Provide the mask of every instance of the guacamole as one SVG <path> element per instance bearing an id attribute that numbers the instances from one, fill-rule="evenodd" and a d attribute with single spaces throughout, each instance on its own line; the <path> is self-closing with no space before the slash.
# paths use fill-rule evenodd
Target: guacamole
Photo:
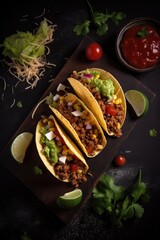
<path id="1" fill-rule="evenodd" d="M 114 93 L 114 88 L 115 90 L 112 80 L 108 79 L 109 80 L 94 79 L 93 80 L 92 78 L 91 83 L 96 86 L 101 93 L 103 95 L 109 98 L 110 100 L 113 97 Z"/>
<path id="2" fill-rule="evenodd" d="M 99 90 L 102 95 L 108 97 L 110 99 L 112 98 L 114 94 L 115 88 L 111 79 L 102 80 L 99 78 L 100 76 L 99 72 L 95 71 L 91 71 L 87 70 L 86 73 L 88 73 L 92 74 L 92 76 L 89 80 L 89 82 L 95 86 Z"/>
<path id="3" fill-rule="evenodd" d="M 46 132 L 47 134 L 47 130 L 43 127 L 42 126 L 41 132 L 42 136 L 41 137 L 41 144 L 43 144 L 44 148 L 43 147 L 43 152 L 45 155 L 49 160 L 50 161 L 55 164 L 56 163 L 58 162 L 58 156 L 59 150 L 56 145 L 54 140 L 48 140 L 45 135 Z"/>

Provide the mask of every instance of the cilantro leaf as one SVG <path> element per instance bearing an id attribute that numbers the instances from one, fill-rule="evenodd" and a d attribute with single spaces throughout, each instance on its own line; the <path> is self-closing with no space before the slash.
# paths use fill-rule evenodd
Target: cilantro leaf
<path id="1" fill-rule="evenodd" d="M 126 14 L 122 12 L 115 12 L 115 11 L 111 13 L 110 17 L 112 21 L 115 25 L 118 25 L 120 22 L 121 21 L 125 18 L 126 18 Z"/>
<path id="2" fill-rule="evenodd" d="M 145 200 L 149 199 L 147 188 L 146 184 L 143 182 L 141 182 L 141 171 L 140 169 L 138 176 L 138 178 L 136 182 L 133 186 L 131 193 L 132 197 L 134 198 L 134 202 L 136 202 L 141 198 L 144 196 L 143 200 L 144 199 L 147 199 Z"/>
<path id="3" fill-rule="evenodd" d="M 107 19 L 108 21 L 109 16 L 106 12 L 106 14 L 99 12 L 94 12 L 93 15 L 93 23 L 98 26 L 102 25 L 102 24 L 106 23 Z"/>
<path id="4" fill-rule="evenodd" d="M 87 20 L 82 23 L 75 26 L 73 30 L 77 35 L 84 35 L 84 36 L 88 34 L 89 34 L 90 30 L 90 22 L 91 21 Z"/>
<path id="5" fill-rule="evenodd" d="M 149 136 L 154 137 L 158 136 L 157 135 L 157 133 L 156 129 L 152 128 L 154 129 L 150 129 L 149 132 Z"/>
<path id="6" fill-rule="evenodd" d="M 139 37 L 143 37 L 142 38 L 146 37 L 149 33 L 147 29 L 144 27 L 137 33 L 138 38 Z"/>
<path id="7" fill-rule="evenodd" d="M 107 32 L 109 28 L 107 23 L 103 24 L 100 24 L 102 25 L 98 26 L 96 31 L 97 35 L 101 36 L 105 34 L 106 32 L 106 30 Z"/>
<path id="8" fill-rule="evenodd" d="M 126 14 L 122 12 L 116 12 L 114 11 L 110 13 L 106 10 L 106 12 L 105 13 L 96 11 L 93 11 L 93 9 L 89 1 L 87 0 L 88 8 L 89 6 L 90 15 L 90 19 L 86 19 L 83 23 L 79 24 L 76 25 L 73 29 L 74 32 L 78 35 L 84 35 L 82 36 L 89 34 L 92 27 L 95 29 L 96 33 L 101 36 L 107 33 L 107 32 L 109 28 L 109 19 L 116 25 L 118 25 L 120 21 L 122 21 L 126 16 Z"/>
<path id="9" fill-rule="evenodd" d="M 33 171 L 34 174 L 37 175 L 42 175 L 43 173 L 42 169 L 40 167 L 36 166 L 34 166 Z"/>
<path id="10" fill-rule="evenodd" d="M 129 193 L 127 195 L 126 190 L 123 186 L 117 186 L 114 181 L 113 177 L 106 174 L 104 174 L 101 176 L 99 181 L 96 186 L 93 190 L 93 208 L 96 213 L 100 215 L 101 215 L 106 212 L 110 215 L 110 220 L 111 218 L 112 223 L 121 228 L 125 221 L 129 219 L 136 218 L 140 218 L 143 216 L 144 210 L 143 206 L 138 201 L 150 200 L 149 199 L 149 195 L 148 191 L 147 186 L 144 182 L 141 181 L 141 171 L 140 169 L 138 176 Z"/>
<path id="11" fill-rule="evenodd" d="M 17 107 L 22 108 L 23 106 L 21 101 L 18 101 L 17 103 Z"/>

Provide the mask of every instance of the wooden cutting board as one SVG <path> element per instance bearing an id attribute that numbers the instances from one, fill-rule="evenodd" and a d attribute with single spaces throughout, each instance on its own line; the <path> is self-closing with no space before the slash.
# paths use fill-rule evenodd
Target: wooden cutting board
<path id="1" fill-rule="evenodd" d="M 82 208 L 83 205 L 90 196 L 101 175 L 110 165 L 114 157 L 115 156 L 124 140 L 126 140 L 130 133 L 135 127 L 138 120 L 131 117 L 131 116 L 127 111 L 127 116 L 122 130 L 124 135 L 117 139 L 106 135 L 107 139 L 107 144 L 104 150 L 99 155 L 92 159 L 86 159 L 86 160 L 94 177 L 88 177 L 88 181 L 80 186 L 83 192 L 83 198 L 80 205 L 70 210 L 62 210 L 57 207 L 56 200 L 58 196 L 70 191 L 74 188 L 68 183 L 64 183 L 58 180 L 46 169 L 38 155 L 36 148 L 34 138 L 28 149 L 23 164 L 18 164 L 12 157 L 10 151 L 10 147 L 13 140 L 19 133 L 26 131 L 32 132 L 34 135 L 36 126 L 41 114 L 51 114 L 47 104 L 43 103 L 38 108 L 34 115 L 34 119 L 32 119 L 32 115 L 34 108 L 16 132 L 3 151 L 1 155 L 1 162 L 25 185 L 61 220 L 65 223 L 72 221 L 77 215 Z M 47 90 L 45 92 L 40 100 L 44 99 L 50 92 L 54 93 L 59 83 L 68 84 L 66 79 L 74 69 L 78 71 L 91 67 L 96 67 L 105 69 L 115 76 L 123 88 L 124 92 L 130 89 L 135 89 L 143 91 L 148 97 L 150 102 L 154 100 L 155 94 L 141 83 L 141 82 L 131 75 L 121 70 L 120 66 L 108 59 L 104 53 L 103 56 L 98 62 L 89 62 L 85 59 L 84 50 L 88 43 L 92 41 L 89 37 L 85 37 L 80 43 L 70 58 L 58 74 Z M 37 175 L 33 174 L 33 169 L 35 165 L 42 169 L 43 173 L 42 175 Z"/>

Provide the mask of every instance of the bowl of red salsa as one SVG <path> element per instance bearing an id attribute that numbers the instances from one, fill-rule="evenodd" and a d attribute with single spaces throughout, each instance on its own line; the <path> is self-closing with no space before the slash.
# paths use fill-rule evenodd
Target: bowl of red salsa
<path id="1" fill-rule="evenodd" d="M 123 66 L 132 71 L 139 72 L 148 72 L 157 69 L 160 65 L 160 23 L 158 20 L 146 17 L 140 17 L 131 20 L 122 27 L 119 32 L 116 39 L 116 53 L 119 60 Z"/>

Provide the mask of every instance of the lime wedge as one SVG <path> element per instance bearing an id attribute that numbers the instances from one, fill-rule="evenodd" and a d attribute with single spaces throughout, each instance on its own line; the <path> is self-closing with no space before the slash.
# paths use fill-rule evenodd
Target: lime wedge
<path id="1" fill-rule="evenodd" d="M 81 189 L 77 188 L 76 189 L 70 192 L 68 192 L 63 195 L 58 197 L 57 202 L 58 206 L 63 209 L 69 209 L 74 207 L 80 204 L 80 203 L 82 199 L 83 194 Z"/>
<path id="2" fill-rule="evenodd" d="M 125 94 L 126 99 L 134 112 L 134 113 L 137 117 L 141 117 L 145 115 L 148 111 L 149 107 L 149 101 L 147 97 L 143 92 L 136 90 L 128 90 Z"/>
<path id="3" fill-rule="evenodd" d="M 12 155 L 17 162 L 22 163 L 23 163 L 23 161 L 25 157 L 26 152 L 33 138 L 33 134 L 29 132 L 24 132 L 20 134 L 16 137 L 12 143 L 11 147 L 11 151 Z"/>

